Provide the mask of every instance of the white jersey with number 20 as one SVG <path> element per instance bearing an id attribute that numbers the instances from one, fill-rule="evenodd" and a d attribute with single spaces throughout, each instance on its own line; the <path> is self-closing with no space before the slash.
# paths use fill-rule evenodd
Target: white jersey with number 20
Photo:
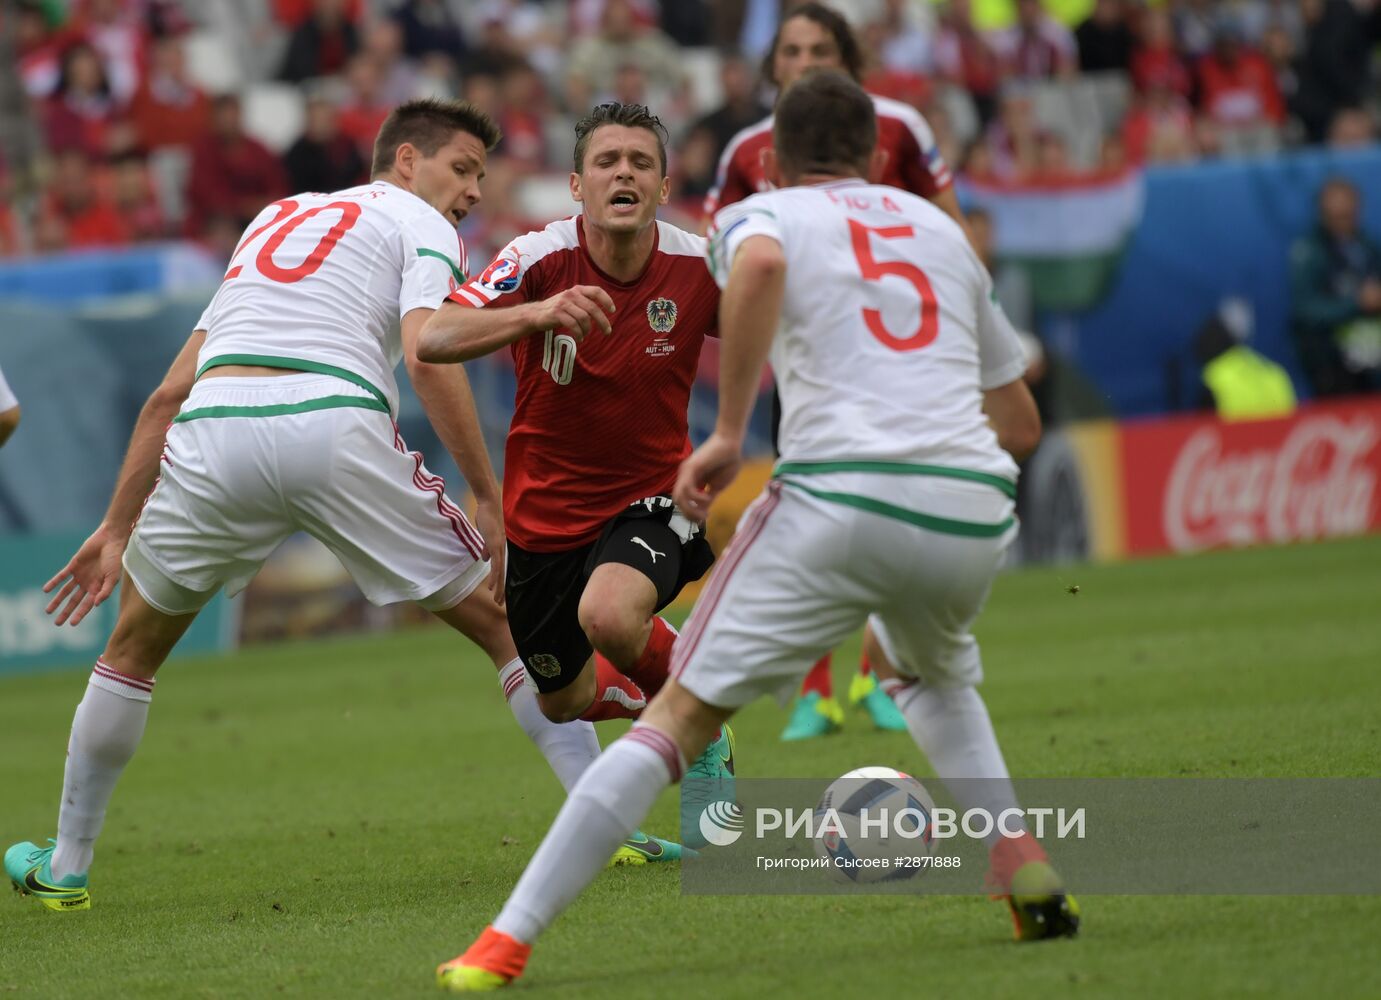
<path id="1" fill-rule="evenodd" d="M 197 368 L 216 358 L 270 359 L 347 372 L 381 393 L 394 413 L 397 409 L 397 389 L 393 371 L 401 357 L 398 321 L 414 308 L 437 308 L 465 279 L 464 251 L 454 226 L 424 200 L 385 181 L 334 192 L 298 194 L 267 206 L 251 223 L 232 257 L 224 282 L 197 325 L 207 333 Z"/>
<path id="2" fill-rule="evenodd" d="M 1016 463 L 1000 446 L 983 413 L 981 393 L 1020 379 L 1026 363 L 1022 346 L 994 298 L 991 280 L 955 221 L 927 201 L 898 189 L 853 180 L 760 193 L 718 212 L 710 235 L 709 264 L 722 288 L 726 283 L 735 253 L 749 236 L 767 236 L 781 245 L 787 264 L 782 317 L 769 355 L 782 400 L 781 462 L 877 461 L 925 464 L 1016 480 Z"/>

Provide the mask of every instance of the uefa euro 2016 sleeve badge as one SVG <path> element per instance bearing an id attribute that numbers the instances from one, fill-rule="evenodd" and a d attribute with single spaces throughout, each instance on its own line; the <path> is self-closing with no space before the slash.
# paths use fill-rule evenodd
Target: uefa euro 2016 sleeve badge
<path id="1" fill-rule="evenodd" d="M 662 296 L 649 301 L 646 310 L 649 326 L 658 336 L 651 345 L 646 348 L 646 354 L 656 356 L 674 354 L 675 347 L 670 343 L 669 336 L 677 320 L 677 304 L 672 300 Z"/>

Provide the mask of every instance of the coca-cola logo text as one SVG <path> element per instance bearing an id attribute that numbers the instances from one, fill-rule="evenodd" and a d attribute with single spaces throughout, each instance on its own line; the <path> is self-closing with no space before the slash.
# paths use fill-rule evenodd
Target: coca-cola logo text
<path id="1" fill-rule="evenodd" d="M 1164 536 L 1175 551 L 1191 551 L 1219 545 L 1241 546 L 1265 541 L 1280 542 L 1364 533 L 1372 524 L 1377 471 L 1368 459 L 1379 437 L 1377 422 L 1364 416 L 1351 421 L 1328 415 L 1301 418 L 1278 444 L 1234 451 L 1224 443 L 1225 425 L 1208 426 L 1194 433 L 1179 450 L 1166 488 L 1163 516 Z"/>

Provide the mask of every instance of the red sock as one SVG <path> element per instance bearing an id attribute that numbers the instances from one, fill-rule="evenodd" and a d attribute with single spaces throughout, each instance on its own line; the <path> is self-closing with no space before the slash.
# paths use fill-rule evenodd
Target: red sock
<path id="1" fill-rule="evenodd" d="M 630 679 L 599 653 L 595 653 L 595 664 L 597 689 L 595 699 L 581 716 L 582 720 L 593 722 L 615 719 L 637 719 L 648 702 L 644 692 Z"/>
<path id="2" fill-rule="evenodd" d="M 651 633 L 646 646 L 636 662 L 624 672 L 637 684 L 649 701 L 662 689 L 669 674 L 672 648 L 678 633 L 660 616 L 653 616 Z"/>
<path id="3" fill-rule="evenodd" d="M 1037 840 L 1029 832 L 1023 831 L 1020 836 L 1013 838 L 1003 837 L 990 849 L 990 867 L 986 879 L 989 889 L 995 897 L 1008 894 L 1012 877 L 1021 866 L 1031 861 L 1048 861 L 1048 856 Z"/>
<path id="4" fill-rule="evenodd" d="M 819 694 L 821 698 L 832 698 L 832 681 L 831 672 L 832 654 L 827 653 L 813 666 L 802 683 L 801 695 L 805 695 L 813 691 Z"/>
<path id="5" fill-rule="evenodd" d="M 859 665 L 859 675 L 864 677 L 869 676 L 872 672 L 872 665 L 866 653 L 861 654 Z"/>

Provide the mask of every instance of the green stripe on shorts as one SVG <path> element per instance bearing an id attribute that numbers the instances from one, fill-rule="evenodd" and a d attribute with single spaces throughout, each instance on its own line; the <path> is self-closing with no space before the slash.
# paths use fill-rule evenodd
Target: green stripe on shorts
<path id="1" fill-rule="evenodd" d="M 985 484 L 994 487 L 1012 499 L 1016 499 L 1016 485 L 1010 480 L 993 474 L 942 466 L 913 463 L 882 461 L 794 461 L 779 463 L 774 470 L 773 476 L 790 475 L 802 475 L 850 472 L 933 476 L 958 479 Z"/>
<path id="2" fill-rule="evenodd" d="M 214 357 L 199 368 L 195 378 L 199 378 L 207 371 L 216 367 L 236 365 L 264 367 L 330 375 L 359 386 L 369 392 L 387 409 L 389 399 L 380 389 L 363 377 L 346 369 L 318 362 L 275 356 L 267 356 L 248 354 L 231 354 Z"/>
<path id="3" fill-rule="evenodd" d="M 387 405 L 375 399 L 363 397 L 334 395 L 292 403 L 240 406 L 208 406 L 179 413 L 172 422 L 177 423 L 206 418 L 267 417 L 317 411 L 334 408 L 361 408 L 386 413 L 390 412 Z"/>
<path id="4" fill-rule="evenodd" d="M 998 524 L 983 524 L 940 517 L 909 510 L 872 498 L 852 494 L 822 491 L 808 487 L 799 482 L 783 479 L 783 484 L 825 501 L 855 508 L 939 533 L 978 538 L 998 537 L 1008 531 L 1015 522 L 1015 517 L 1009 517 Z"/>

